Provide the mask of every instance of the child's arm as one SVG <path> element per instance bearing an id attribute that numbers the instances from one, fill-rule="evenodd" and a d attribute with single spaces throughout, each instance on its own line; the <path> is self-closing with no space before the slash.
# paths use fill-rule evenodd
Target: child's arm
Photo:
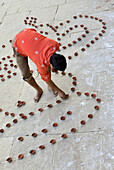
<path id="1" fill-rule="evenodd" d="M 67 99 L 68 98 L 68 94 L 67 96 L 60 88 L 58 88 L 52 80 L 51 80 L 47 82 L 48 86 L 50 86 L 51 90 L 52 88 L 53 90 L 58 92 L 59 96 L 63 99 Z"/>
<path id="2" fill-rule="evenodd" d="M 68 98 L 68 94 L 67 96 L 58 86 L 57 88 L 57 85 L 51 80 L 47 82 L 48 86 L 50 86 L 51 90 L 52 88 L 53 90 L 58 92 L 59 96 L 63 99 L 67 99 Z M 50 78 L 51 76 L 51 67 L 50 68 L 49 66 L 48 71 L 50 74 Z"/>

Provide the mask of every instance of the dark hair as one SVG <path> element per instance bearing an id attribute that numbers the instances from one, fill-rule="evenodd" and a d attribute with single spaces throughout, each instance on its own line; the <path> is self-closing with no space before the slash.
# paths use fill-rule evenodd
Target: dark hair
<path id="1" fill-rule="evenodd" d="M 56 70 L 64 71 L 65 70 L 67 66 L 66 59 L 64 56 L 60 54 L 54 53 L 50 58 L 50 62 Z"/>

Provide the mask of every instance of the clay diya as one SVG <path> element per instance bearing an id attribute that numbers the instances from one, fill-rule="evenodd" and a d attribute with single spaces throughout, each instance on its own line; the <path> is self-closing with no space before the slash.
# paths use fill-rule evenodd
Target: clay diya
<path id="1" fill-rule="evenodd" d="M 82 25 L 81 23 L 80 27 L 84 27 L 83 23 Z"/>
<path id="2" fill-rule="evenodd" d="M 62 36 L 65 36 L 65 33 L 62 33 Z"/>
<path id="3" fill-rule="evenodd" d="M 96 94 L 91 94 L 91 97 L 95 98 L 96 96 Z"/>
<path id="4" fill-rule="evenodd" d="M 81 51 L 85 51 L 85 48 L 82 48 Z"/>
<path id="5" fill-rule="evenodd" d="M 4 64 L 4 66 L 8 66 L 8 64 Z M 1 64 L 1 63 L 0 62 L 0 64 Z"/>
<path id="6" fill-rule="evenodd" d="M 18 139 L 19 141 L 23 141 L 25 139 L 23 137 L 19 137 Z"/>
<path id="7" fill-rule="evenodd" d="M 78 43 L 76 41 L 72 41 L 73 45 L 74 44 Z"/>
<path id="8" fill-rule="evenodd" d="M 91 40 L 91 44 L 94 44 L 95 43 L 94 40 Z"/>
<path id="9" fill-rule="evenodd" d="M 3 56 L 2 60 L 6 60 L 5 56 L 4 58 Z"/>
<path id="10" fill-rule="evenodd" d="M 10 70 L 6 72 L 9 74 L 11 74 L 11 70 Z"/>
<path id="11" fill-rule="evenodd" d="M 73 27 L 68 28 L 71 30 L 73 30 Z"/>
<path id="12" fill-rule="evenodd" d="M 57 36 L 61 35 L 59 34 L 61 33 L 56 33 Z"/>
<path id="13" fill-rule="evenodd" d="M 101 99 L 99 98 L 95 100 L 98 102 L 101 102 Z"/>
<path id="14" fill-rule="evenodd" d="M 85 31 L 87 35 L 89 32 L 87 29 L 86 31 Z"/>
<path id="15" fill-rule="evenodd" d="M 72 111 L 67 111 L 67 115 L 71 115 L 72 113 Z"/>
<path id="16" fill-rule="evenodd" d="M 45 147 L 46 146 L 43 145 L 39 146 L 39 149 L 45 149 Z"/>
<path id="17" fill-rule="evenodd" d="M 82 34 L 82 37 L 86 37 L 86 34 Z"/>
<path id="18" fill-rule="evenodd" d="M 71 45 L 73 44 L 68 44 L 69 47 L 73 46 Z"/>
<path id="19" fill-rule="evenodd" d="M 34 115 L 34 112 L 30 112 L 29 115 L 32 116 Z"/>
<path id="20" fill-rule="evenodd" d="M 39 108 L 38 111 L 42 112 L 43 110 L 43 108 Z"/>
<path id="21" fill-rule="evenodd" d="M 68 76 L 71 77 L 73 76 L 72 73 L 68 73 Z"/>
<path id="22" fill-rule="evenodd" d="M 21 153 L 18 157 L 18 159 L 23 159 L 24 157 L 23 153 L 22 155 Z"/>
<path id="23" fill-rule="evenodd" d="M 66 46 L 61 47 L 64 49 L 66 49 Z"/>
<path id="24" fill-rule="evenodd" d="M 5 161 L 8 161 L 10 164 L 12 162 L 12 158 L 10 157 Z"/>
<path id="25" fill-rule="evenodd" d="M 11 127 L 11 125 L 9 122 L 7 125 L 6 123 L 6 127 L 9 127 L 7 128 Z"/>
<path id="26" fill-rule="evenodd" d="M 66 134 L 62 134 L 61 137 L 62 138 L 67 138 L 67 135 Z"/>
<path id="27" fill-rule="evenodd" d="M 27 118 L 27 116 L 25 115 L 21 117 L 23 118 L 22 119 L 26 120 Z"/>
<path id="28" fill-rule="evenodd" d="M 77 94 L 79 97 L 82 93 L 81 92 L 77 92 Z"/>
<path id="29" fill-rule="evenodd" d="M 73 54 L 76 56 L 78 56 L 78 52 L 77 52 Z"/>
<path id="30" fill-rule="evenodd" d="M 104 25 L 106 25 L 106 23 L 104 22 L 101 23 Z"/>
<path id="31" fill-rule="evenodd" d="M 56 29 L 58 29 L 58 26 L 55 26 Z"/>
<path id="32" fill-rule="evenodd" d="M 77 16 L 73 16 L 74 19 L 77 19 Z"/>
<path id="33" fill-rule="evenodd" d="M 15 117 L 15 113 L 13 113 L 9 114 L 13 117 Z"/>
<path id="34" fill-rule="evenodd" d="M 70 20 L 65 21 L 68 23 L 70 23 Z"/>
<path id="35" fill-rule="evenodd" d="M 8 116 L 9 114 L 9 112 L 5 112 L 5 115 Z"/>
<path id="36" fill-rule="evenodd" d="M 103 26 L 104 29 L 106 29 L 106 26 Z"/>
<path id="37" fill-rule="evenodd" d="M 2 112 L 2 109 L 0 107 L 0 112 Z"/>
<path id="38" fill-rule="evenodd" d="M 4 70 L 7 70 L 9 68 L 5 67 L 4 66 Z"/>
<path id="39" fill-rule="evenodd" d="M 95 16 L 95 20 L 98 20 L 97 16 L 96 18 Z"/>
<path id="40" fill-rule="evenodd" d="M 77 85 L 77 82 L 75 82 L 71 83 L 75 86 Z"/>
<path id="41" fill-rule="evenodd" d="M 32 136 L 33 137 L 37 137 L 37 133 L 33 133 Z"/>
<path id="42" fill-rule="evenodd" d="M 78 79 L 76 77 L 72 77 L 72 79 L 76 81 Z"/>
<path id="43" fill-rule="evenodd" d="M 19 66 L 15 65 L 14 64 L 14 68 L 17 68 Z"/>
<path id="44" fill-rule="evenodd" d="M 56 102 L 57 104 L 61 103 L 61 100 L 57 100 Z"/>
<path id="45" fill-rule="evenodd" d="M 105 30 L 100 31 L 103 33 L 105 33 Z"/>
<path id="46" fill-rule="evenodd" d="M 81 41 L 81 38 L 76 39 L 79 41 Z"/>
<path id="47" fill-rule="evenodd" d="M 4 77 L 3 73 L 2 75 L 1 73 L 0 78 Z"/>
<path id="48" fill-rule="evenodd" d="M 86 47 L 90 47 L 90 44 L 86 44 Z"/>
<path id="49" fill-rule="evenodd" d="M 17 123 L 18 121 L 19 120 L 15 119 L 14 118 L 13 123 Z"/>
<path id="50" fill-rule="evenodd" d="M 84 27 L 84 30 L 87 30 L 87 27 Z"/>
<path id="51" fill-rule="evenodd" d="M 12 74 L 15 76 L 18 74 L 15 72 Z"/>
<path id="52" fill-rule="evenodd" d="M 13 63 L 9 65 L 12 67 L 15 65 Z"/>
<path id="53" fill-rule="evenodd" d="M 72 128 L 71 131 L 71 132 L 75 133 L 76 132 L 76 128 Z"/>
<path id="54" fill-rule="evenodd" d="M 64 23 L 60 23 L 61 27 L 63 24 Z"/>
<path id="55" fill-rule="evenodd" d="M 99 33 L 99 36 L 102 36 L 102 33 Z"/>
<path id="56" fill-rule="evenodd" d="M 87 92 L 83 94 L 85 94 L 85 96 L 89 96 L 89 93 Z"/>
<path id="57" fill-rule="evenodd" d="M 100 38 L 96 37 L 95 36 L 95 40 L 98 40 Z"/>
<path id="58" fill-rule="evenodd" d="M 0 129 L 0 133 L 3 133 L 4 131 L 4 129 Z"/>
<path id="59" fill-rule="evenodd" d="M 2 45 L 2 48 L 5 48 L 5 45 Z"/>
<path id="60" fill-rule="evenodd" d="M 92 19 L 95 17 L 91 16 L 89 17 Z"/>
<path id="61" fill-rule="evenodd" d="M 94 115 L 90 114 L 89 113 L 88 118 L 93 118 L 93 116 Z"/>
<path id="62" fill-rule="evenodd" d="M 43 133 L 47 133 L 48 132 L 47 129 L 43 129 L 42 131 Z"/>
<path id="63" fill-rule="evenodd" d="M 75 90 L 75 88 L 72 87 L 71 90 L 73 93 Z"/>
<path id="64" fill-rule="evenodd" d="M 1 81 L 4 82 L 5 80 L 5 78 L 2 78 Z"/>
<path id="65" fill-rule="evenodd" d="M 99 106 L 95 106 L 95 108 L 94 106 L 95 110 L 99 110 Z"/>
<path id="66" fill-rule="evenodd" d="M 77 26 L 79 25 L 74 25 L 75 28 L 79 27 Z"/>
<path id="67" fill-rule="evenodd" d="M 56 127 L 58 126 L 58 123 L 55 123 L 51 126 Z"/>
<path id="68" fill-rule="evenodd" d="M 62 38 L 57 38 L 58 41 L 62 40 L 60 39 Z"/>
<path id="69" fill-rule="evenodd" d="M 99 22 L 102 22 L 102 19 L 99 19 Z"/>
<path id="70" fill-rule="evenodd" d="M 67 74 L 65 72 L 61 72 L 62 76 L 63 75 Z"/>
<path id="71" fill-rule="evenodd" d="M 56 142 L 55 138 L 54 140 L 53 138 L 50 142 L 51 144 L 55 144 Z"/>
<path id="72" fill-rule="evenodd" d="M 88 18 L 88 15 L 85 15 L 85 18 Z"/>
<path id="73" fill-rule="evenodd" d="M 85 120 L 82 120 L 80 123 L 83 125 L 85 125 L 86 121 L 85 123 Z"/>
<path id="74" fill-rule="evenodd" d="M 66 30 L 67 33 L 69 33 L 69 30 Z"/>
<path id="75" fill-rule="evenodd" d="M 46 107 L 51 108 L 54 106 L 51 104 L 50 104 Z"/>
<path id="76" fill-rule="evenodd" d="M 32 155 L 33 155 L 37 152 L 35 150 L 31 150 L 29 153 Z"/>
<path id="77" fill-rule="evenodd" d="M 67 118 L 64 116 L 63 116 L 59 119 L 64 120 Z"/>
<path id="78" fill-rule="evenodd" d="M 80 15 L 78 16 L 81 18 L 84 16 Z"/>
<path id="79" fill-rule="evenodd" d="M 68 56 L 69 61 L 71 59 L 73 58 L 70 56 Z"/>

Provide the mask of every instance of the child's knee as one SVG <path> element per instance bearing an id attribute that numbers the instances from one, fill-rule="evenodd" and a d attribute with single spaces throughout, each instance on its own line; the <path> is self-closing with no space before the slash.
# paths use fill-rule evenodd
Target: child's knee
<path id="1" fill-rule="evenodd" d="M 32 78 L 32 73 L 29 73 L 29 75 L 27 74 L 23 74 L 23 80 L 27 82 L 29 82 Z"/>

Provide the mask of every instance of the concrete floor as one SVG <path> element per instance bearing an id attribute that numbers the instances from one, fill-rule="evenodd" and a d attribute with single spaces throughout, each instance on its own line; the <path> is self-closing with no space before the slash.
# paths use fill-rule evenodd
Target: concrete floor
<path id="1" fill-rule="evenodd" d="M 113 73 L 113 65 L 112 61 L 114 57 L 113 48 L 114 30 L 113 32 L 114 20 L 113 10 L 114 8 L 114 2 L 111 0 L 55 0 L 31 0 L 0 0 L 0 69 L 0 129 L 4 129 L 4 133 L 0 133 L 0 170 L 70 170 L 113 170 L 114 154 L 113 150 L 114 146 L 113 129 L 113 107 L 113 81 L 112 77 Z M 54 97 L 47 89 L 46 83 L 42 81 L 33 62 L 29 60 L 29 64 L 35 78 L 39 85 L 43 88 L 44 92 L 42 97 L 38 104 L 34 103 L 33 98 L 35 94 L 35 90 L 22 80 L 22 77 L 19 68 L 15 68 L 16 62 L 13 56 L 10 40 L 22 29 L 33 27 L 30 25 L 25 25 L 24 22 L 27 16 L 37 18 L 36 29 L 38 32 L 43 31 L 43 35 L 60 42 L 57 39 L 58 37 L 54 31 L 46 25 L 48 23 L 54 27 L 58 26 L 57 32 L 60 33 L 61 42 L 60 51 L 58 53 L 62 54 L 66 57 L 68 65 L 66 71 L 66 75 L 52 73 L 52 80 L 62 89 L 71 96 L 66 100 L 62 100 L 58 97 Z M 19 100 L 27 103 L 18 109 L 17 103 Z M 23 113 L 28 117 L 24 121 L 19 115 Z M 77 86 L 72 85 L 73 77 L 76 77 Z M 36 154 L 32 156 L 29 152 L 32 150 L 36 150 Z M 39 149 L 39 145 L 46 145 L 44 150 Z M 18 158 L 20 154 L 24 154 L 24 158 L 20 160 Z M 72 127 L 77 129 L 76 133 L 71 132 Z M 6 161 L 9 157 L 13 158 L 11 163 Z M 67 138 L 63 139 L 60 135 L 67 134 Z M 82 120 L 86 121 L 86 125 L 80 125 Z M 57 140 L 55 144 L 49 143 L 53 139 Z M 58 122 L 58 127 L 53 127 L 53 123 Z M 87 27 L 89 34 L 85 33 L 84 27 Z M 47 129 L 48 133 L 43 133 L 41 129 Z M 13 119 L 18 119 L 18 123 L 13 123 Z M 37 137 L 32 137 L 32 133 L 37 133 Z M 93 115 L 92 119 L 88 118 L 89 113 Z M 62 115 L 66 117 L 66 120 L 61 120 Z M 102 30 L 106 31 L 100 37 L 99 34 L 103 31 Z M 76 88 L 74 92 L 70 91 L 72 87 Z M 47 107 L 48 104 L 53 104 L 52 108 Z M 94 106 L 99 106 L 99 110 L 95 110 Z M 60 104 L 55 103 L 57 100 L 61 100 Z M 66 114 L 68 111 L 72 111 L 71 115 Z M 81 92 L 81 96 L 77 96 L 77 92 Z M 43 112 L 38 111 L 39 108 L 43 108 Z M 30 112 L 34 112 L 34 116 L 29 115 Z M 23 141 L 18 140 L 19 137 L 23 137 Z M 5 127 L 10 122 L 11 127 Z M 96 94 L 95 99 L 90 95 Z M 73 45 L 72 41 L 77 41 L 77 43 Z M 69 77 L 68 73 L 72 73 L 72 77 Z M 82 34 L 86 34 L 85 38 L 82 37 Z M 95 40 L 93 45 L 90 40 Z M 78 51 L 78 56 L 73 55 Z M 72 59 L 68 59 L 68 55 L 72 57 Z M 10 74 L 8 74 L 8 70 L 12 70 Z M 101 102 L 95 101 L 101 98 Z M 9 115 L 5 115 L 5 112 L 9 112 Z M 61 48 L 64 46 L 68 47 L 65 49 Z M 77 15 L 77 19 L 72 17 Z M 67 29 L 70 33 L 65 33 Z M 67 35 L 62 36 L 62 32 Z M 81 41 L 76 40 L 81 37 Z M 71 43 L 71 48 L 67 45 Z M 90 43 L 90 47 L 85 46 Z M 85 51 L 80 50 L 85 47 Z M 12 74 L 16 72 L 16 77 Z M 6 77 L 11 74 L 11 78 Z M 84 95 L 88 92 L 89 96 Z M 47 35 L 44 33 L 46 32 L 50 33 Z M 65 22 L 70 19 L 69 23 Z M 73 27 L 78 24 L 77 28 Z M 60 23 L 64 23 L 61 27 Z M 43 27 L 39 26 L 43 23 Z M 98 40 L 94 39 L 98 36 Z M 5 44 L 5 48 L 1 47 Z M 6 81 L 2 81 L 4 77 Z M 92 15 L 94 18 L 90 19 Z M 71 26 L 73 30 L 69 29 Z M 7 70 L 4 69 L 5 65 Z M 10 113 L 16 113 L 14 115 Z"/>

